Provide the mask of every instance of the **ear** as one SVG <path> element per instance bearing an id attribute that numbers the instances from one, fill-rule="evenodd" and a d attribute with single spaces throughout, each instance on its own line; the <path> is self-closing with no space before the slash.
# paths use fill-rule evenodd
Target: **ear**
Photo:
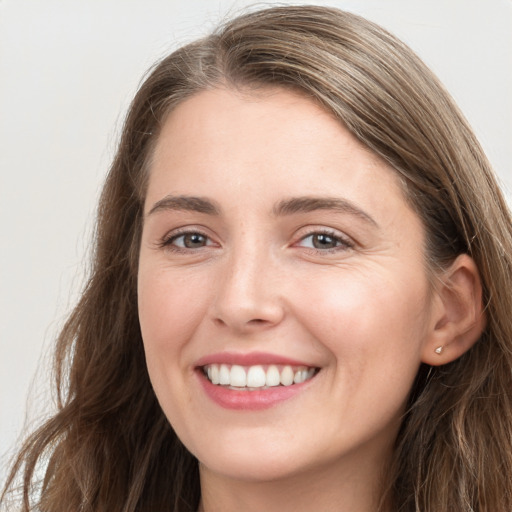
<path id="1" fill-rule="evenodd" d="M 435 292 L 430 332 L 422 351 L 422 362 L 435 366 L 446 364 L 457 359 L 474 345 L 481 335 L 485 327 L 486 321 L 482 300 L 482 286 L 480 276 L 474 260 L 468 255 L 464 254 L 457 257 L 450 267 L 439 276 L 439 283 Z"/>

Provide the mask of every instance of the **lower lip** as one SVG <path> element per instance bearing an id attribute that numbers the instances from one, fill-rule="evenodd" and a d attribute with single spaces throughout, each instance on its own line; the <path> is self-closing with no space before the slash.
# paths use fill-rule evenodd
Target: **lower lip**
<path id="1" fill-rule="evenodd" d="M 288 386 L 278 386 L 260 390 L 248 391 L 250 390 L 238 391 L 222 386 L 212 384 L 206 377 L 200 369 L 197 373 L 202 386 L 209 398 L 222 407 L 227 409 L 242 410 L 257 410 L 268 409 L 293 397 L 299 393 L 305 390 L 314 378 L 299 384 L 295 384 Z"/>

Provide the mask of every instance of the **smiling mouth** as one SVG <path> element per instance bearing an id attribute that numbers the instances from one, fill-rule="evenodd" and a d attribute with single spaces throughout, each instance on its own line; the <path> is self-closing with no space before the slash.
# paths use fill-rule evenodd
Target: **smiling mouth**
<path id="1" fill-rule="evenodd" d="M 209 364 L 201 367 L 202 372 L 212 384 L 235 390 L 244 391 L 248 391 L 261 390 L 283 386 L 287 387 L 302 383 L 312 379 L 318 373 L 319 368 L 303 366 L 283 365 L 258 365 L 246 366 L 226 364 Z"/>

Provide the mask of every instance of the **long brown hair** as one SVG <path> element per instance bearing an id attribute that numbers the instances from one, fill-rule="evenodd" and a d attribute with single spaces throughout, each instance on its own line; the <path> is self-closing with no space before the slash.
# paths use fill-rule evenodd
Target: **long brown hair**
<path id="1" fill-rule="evenodd" d="M 336 116 L 362 143 L 389 163 L 401 177 L 408 198 L 425 225 L 428 263 L 430 269 L 442 268 L 463 252 L 473 257 L 481 273 L 488 324 L 480 340 L 464 355 L 448 366 L 420 368 L 397 441 L 386 492 L 396 511 L 511 511 L 512 507 L 512 237 L 511 216 L 488 163 L 469 126 L 441 84 L 411 50 L 380 27 L 353 14 L 323 7 L 275 7 L 234 18 L 210 36 L 178 50 L 154 66 L 131 104 L 118 150 L 100 200 L 93 268 L 82 297 L 58 339 L 55 362 L 59 411 L 28 439 L 15 462 L 6 490 L 12 489 L 18 476 L 22 479 L 22 510 L 100 512 L 173 510 L 180 512 L 197 510 L 200 494 L 197 462 L 177 438 L 158 405 L 147 374 L 137 313 L 136 283 L 138 251 L 145 186 L 153 148 L 163 121 L 176 104 L 199 91 L 219 86 L 256 88 L 272 85 L 298 90 Z M 36 481 L 37 467 L 42 466 L 44 479 Z"/>

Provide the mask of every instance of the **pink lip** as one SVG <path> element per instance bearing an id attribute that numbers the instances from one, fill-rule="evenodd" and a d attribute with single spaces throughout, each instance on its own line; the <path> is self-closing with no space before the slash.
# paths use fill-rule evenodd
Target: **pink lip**
<path id="1" fill-rule="evenodd" d="M 242 410 L 258 410 L 270 408 L 292 397 L 305 390 L 310 385 L 314 378 L 305 382 L 288 386 L 280 386 L 272 387 L 262 390 L 246 391 L 240 391 L 213 384 L 206 378 L 201 367 L 211 364 L 235 364 L 243 366 L 262 365 L 286 365 L 311 367 L 312 365 L 304 362 L 275 354 L 260 352 L 243 353 L 223 352 L 204 356 L 195 363 L 196 373 L 203 389 L 209 398 L 222 407 L 227 409 Z"/>
<path id="2" fill-rule="evenodd" d="M 195 367 L 201 367 L 210 364 L 235 364 L 243 366 L 262 365 L 268 365 L 272 364 L 279 365 L 306 366 L 312 367 L 312 365 L 305 362 L 274 354 L 262 352 L 254 352 L 242 354 L 243 353 L 224 352 L 220 353 L 211 354 L 200 359 L 195 363 Z"/>
<path id="3" fill-rule="evenodd" d="M 295 384 L 288 386 L 278 386 L 269 388 L 264 390 L 246 391 L 238 391 L 221 386 L 212 384 L 206 377 L 201 370 L 197 370 L 196 373 L 202 386 L 208 397 L 223 408 L 237 410 L 247 410 L 251 411 L 267 409 L 276 405 L 298 394 L 310 385 L 314 378 L 300 384 Z"/>

